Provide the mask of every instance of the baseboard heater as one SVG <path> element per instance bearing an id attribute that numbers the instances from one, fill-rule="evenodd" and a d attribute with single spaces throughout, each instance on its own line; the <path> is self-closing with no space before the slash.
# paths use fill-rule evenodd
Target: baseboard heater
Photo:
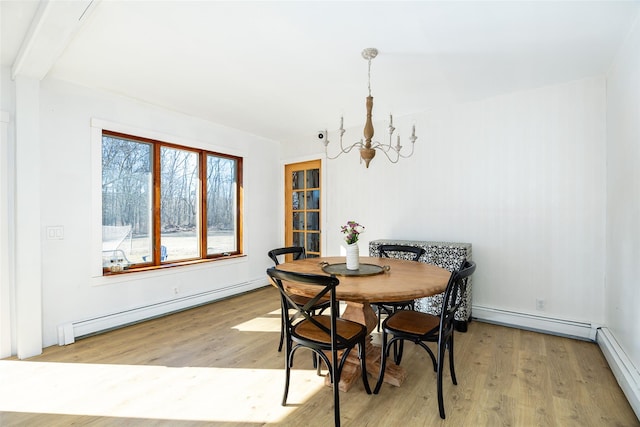
<path id="1" fill-rule="evenodd" d="M 600 325 L 596 325 L 586 322 L 581 322 L 517 312 L 473 305 L 472 310 L 472 317 L 485 322 L 492 323 L 545 333 L 592 341 L 596 341 L 596 334 Z"/>
<path id="2" fill-rule="evenodd" d="M 640 421 L 640 371 L 633 363 L 619 344 L 611 331 L 608 328 L 604 327 L 598 331 L 597 338 L 597 342 L 603 353 L 612 371 L 631 406 Z"/>
<path id="3" fill-rule="evenodd" d="M 241 293 L 256 289 L 267 285 L 266 280 L 261 278 L 195 294 L 190 295 L 114 313 L 83 320 L 66 323 L 58 326 L 58 345 L 65 345 L 73 343 L 76 339 L 92 335 L 146 320 L 191 308 Z"/>
<path id="4" fill-rule="evenodd" d="M 587 323 L 566 320 L 496 309 L 474 305 L 472 308 L 473 316 L 477 320 L 534 331 L 593 341 L 597 343 L 606 359 L 615 377 L 636 415 L 640 420 L 640 371 L 626 354 L 615 338 L 613 334 L 608 328 Z"/>

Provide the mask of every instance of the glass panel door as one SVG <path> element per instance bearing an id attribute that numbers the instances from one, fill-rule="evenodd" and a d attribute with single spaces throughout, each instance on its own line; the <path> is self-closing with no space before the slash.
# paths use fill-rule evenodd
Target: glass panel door
<path id="1" fill-rule="evenodd" d="M 321 180 L 320 172 L 321 160 L 285 165 L 285 246 L 304 246 L 308 257 L 321 257 L 321 231 L 320 227 L 321 221 L 321 190 L 320 186 Z"/>

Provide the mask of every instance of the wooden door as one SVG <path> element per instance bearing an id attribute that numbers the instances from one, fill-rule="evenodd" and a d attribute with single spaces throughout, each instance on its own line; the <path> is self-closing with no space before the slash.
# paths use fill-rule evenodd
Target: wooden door
<path id="1" fill-rule="evenodd" d="M 285 165 L 285 246 L 304 246 L 308 257 L 321 257 L 321 159 L 293 164 Z"/>

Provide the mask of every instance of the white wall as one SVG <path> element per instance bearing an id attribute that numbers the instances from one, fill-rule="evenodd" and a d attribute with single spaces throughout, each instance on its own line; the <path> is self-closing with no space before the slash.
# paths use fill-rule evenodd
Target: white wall
<path id="1" fill-rule="evenodd" d="M 0 359 L 16 353 L 15 326 L 15 315 L 13 303 L 15 297 L 14 276 L 14 245 L 15 239 L 14 190 L 15 161 L 9 161 L 14 158 L 15 151 L 13 142 L 15 138 L 15 131 L 12 121 L 15 116 L 14 86 L 10 78 L 10 71 L 8 67 L 0 67 Z"/>
<path id="2" fill-rule="evenodd" d="M 367 170 L 358 163 L 358 154 L 354 152 L 326 162 L 324 193 L 327 205 L 324 230 L 328 243 L 324 255 L 339 255 L 341 241 L 339 227 L 349 219 L 356 220 L 368 228 L 362 236 L 361 253 L 367 251 L 368 240 L 388 238 L 471 242 L 478 268 L 474 276 L 473 305 L 584 322 L 600 323 L 604 320 L 605 166 L 605 80 L 600 77 L 506 95 L 473 103 L 444 107 L 440 110 L 402 119 L 394 117 L 394 123 L 402 135 L 408 136 L 412 122 L 416 123 L 418 139 L 414 156 L 394 165 L 378 154 Z M 315 151 L 320 156 L 321 144 L 313 140 L 286 146 L 285 158 L 295 158 Z M 347 131 L 344 142 L 360 140 L 361 129 Z M 546 311 L 536 311 L 535 298 L 545 299 Z M 384 135 L 385 123 L 375 123 L 378 136 Z M 331 144 L 337 144 L 335 132 L 329 132 Z"/>
<path id="3" fill-rule="evenodd" d="M 640 376 L 637 370 L 640 369 L 640 287 L 640 84 L 640 21 L 636 20 L 634 28 L 620 50 L 607 78 L 607 251 L 605 313 L 606 325 L 615 336 L 617 341 L 636 368 L 636 376 Z M 636 390 L 639 398 L 640 391 Z"/>
<path id="4" fill-rule="evenodd" d="M 65 240 L 43 242 L 43 326 L 45 346 L 57 343 L 57 326 L 63 323 L 173 299 L 173 287 L 178 284 L 183 295 L 262 278 L 268 262 L 263 253 L 281 243 L 281 207 L 271 203 L 281 190 L 281 158 L 277 144 L 193 118 L 66 83 L 44 79 L 41 85 L 42 226 L 64 225 Z M 367 170 L 359 164 L 356 152 L 325 163 L 325 255 L 339 254 L 341 241 L 339 226 L 351 218 L 368 226 L 361 243 L 364 253 L 369 240 L 391 238 L 472 242 L 479 267 L 474 278 L 474 304 L 500 309 L 595 323 L 604 322 L 605 140 L 605 79 L 593 78 L 498 97 L 394 120 L 403 135 L 415 121 L 419 138 L 414 157 L 393 166 L 379 155 Z M 244 152 L 245 156 L 245 234 L 248 258 L 154 273 L 139 273 L 97 282 L 90 277 L 90 236 L 96 220 L 91 214 L 90 118 L 100 119 Z M 321 157 L 321 144 L 311 140 L 288 145 L 282 159 Z M 361 129 L 347 131 L 345 141 L 359 140 Z M 545 298 L 546 311 L 535 311 L 535 298 Z M 376 123 L 377 134 L 383 134 L 384 123 Z"/>
<path id="5" fill-rule="evenodd" d="M 9 127 L 10 117 L 9 113 L 0 109 L 0 358 L 11 356 L 14 352 L 14 342 L 12 342 L 13 331 L 12 306 L 13 295 L 15 290 L 11 285 L 13 282 L 11 264 L 10 260 L 13 252 L 11 243 L 13 240 L 10 234 L 12 229 L 13 219 L 12 213 L 13 202 L 9 200 L 11 196 L 9 180 L 11 176 L 9 172 L 11 162 L 9 162 Z"/>
<path id="6" fill-rule="evenodd" d="M 44 347 L 58 343 L 57 326 L 65 323 L 118 312 L 243 283 L 266 284 L 264 271 L 270 263 L 265 253 L 279 243 L 281 237 L 272 225 L 281 222 L 270 196 L 280 189 L 279 144 L 195 118 L 160 109 L 119 96 L 107 94 L 62 82 L 46 79 L 41 82 L 40 115 L 42 193 L 32 195 L 40 198 L 43 236 L 42 265 L 43 325 Z M 92 202 L 100 188 L 92 188 L 91 135 L 91 118 L 113 122 L 174 138 L 182 143 L 190 142 L 244 156 L 244 232 L 246 257 L 154 272 L 142 272 L 106 278 L 92 278 L 91 266 L 95 251 L 90 237 L 101 224 L 101 218 L 92 214 Z M 48 226 L 64 226 L 64 240 L 44 240 L 44 229 Z M 174 294 L 173 287 L 179 287 L 179 295 Z"/>

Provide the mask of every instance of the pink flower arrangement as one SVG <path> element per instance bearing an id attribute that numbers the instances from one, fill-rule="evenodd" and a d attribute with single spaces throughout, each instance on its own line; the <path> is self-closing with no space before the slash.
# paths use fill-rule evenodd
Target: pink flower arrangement
<path id="1" fill-rule="evenodd" d="M 357 242 L 360 234 L 364 232 L 365 227 L 361 225 L 354 221 L 348 221 L 346 225 L 341 226 L 341 232 L 346 235 L 344 239 L 347 244 L 353 244 Z"/>

